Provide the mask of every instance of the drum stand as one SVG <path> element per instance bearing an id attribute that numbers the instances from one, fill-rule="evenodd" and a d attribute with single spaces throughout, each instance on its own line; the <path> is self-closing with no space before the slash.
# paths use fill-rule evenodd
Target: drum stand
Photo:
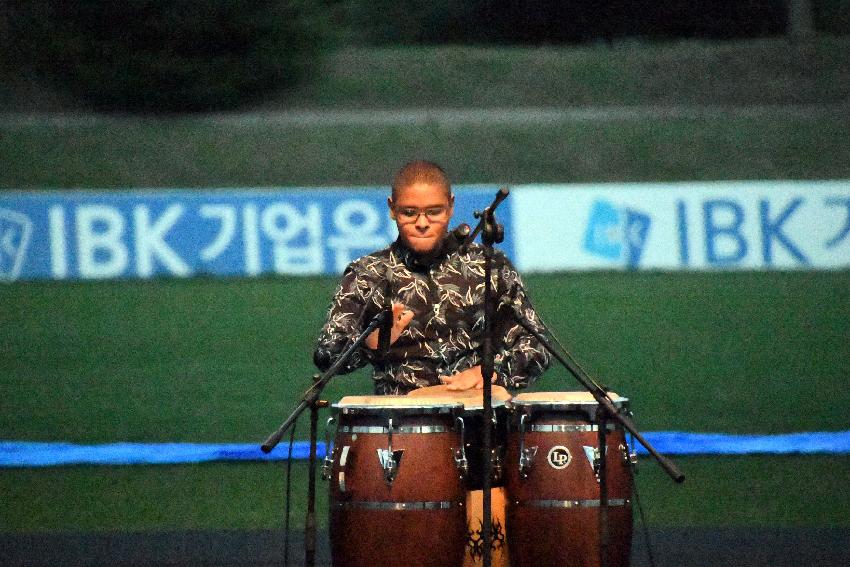
<path id="1" fill-rule="evenodd" d="M 287 431 L 307 408 L 311 409 L 310 424 L 310 441 L 308 495 L 308 507 L 305 523 L 305 565 L 311 567 L 315 566 L 316 535 L 315 512 L 315 491 L 318 409 L 327 406 L 327 402 L 319 399 L 321 393 L 338 371 L 365 340 L 367 336 L 390 320 L 392 316 L 391 310 L 383 309 L 372 319 L 367 327 L 348 349 L 342 353 L 335 363 L 326 371 L 320 375 L 313 375 L 313 385 L 303 394 L 300 402 L 289 416 L 274 433 L 270 435 L 260 448 L 264 453 L 268 453 L 277 446 Z"/>
<path id="2" fill-rule="evenodd" d="M 657 452 L 637 430 L 630 418 L 618 412 L 612 401 L 604 390 L 587 375 L 582 368 L 556 351 L 551 344 L 530 322 L 521 311 L 518 299 L 514 299 L 514 304 L 506 304 L 510 315 L 542 344 L 546 350 L 556 358 L 580 383 L 595 399 L 598 405 L 596 416 L 598 424 L 598 446 L 599 455 L 596 467 L 599 482 L 600 494 L 599 522 L 600 534 L 600 567 L 607 567 L 608 561 L 609 532 L 608 519 L 607 454 L 606 434 L 609 420 L 617 421 L 638 440 L 656 460 L 665 472 L 677 483 L 684 482 L 685 476 L 671 460 Z"/>
<path id="3" fill-rule="evenodd" d="M 484 279 L 485 283 L 484 298 L 484 326 L 481 370 L 483 381 L 483 417 L 484 425 L 482 433 L 483 457 L 482 485 L 483 495 L 482 509 L 483 523 L 482 527 L 483 537 L 483 567 L 492 567 L 492 520 L 491 516 L 492 500 L 491 488 L 494 452 L 493 448 L 491 416 L 493 415 L 492 402 L 492 377 L 494 373 L 493 332 L 494 309 L 493 304 L 492 275 L 493 244 L 502 242 L 504 235 L 503 227 L 495 222 L 495 210 L 510 192 L 505 188 L 500 189 L 491 205 L 482 212 L 476 212 L 475 216 L 480 222 L 460 247 L 464 252 L 480 231 L 484 248 Z"/>

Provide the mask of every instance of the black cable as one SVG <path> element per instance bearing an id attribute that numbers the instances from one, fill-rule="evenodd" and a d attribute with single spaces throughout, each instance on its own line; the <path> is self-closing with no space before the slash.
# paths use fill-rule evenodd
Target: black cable
<path id="1" fill-rule="evenodd" d="M 600 385 L 596 381 L 575 359 L 572 355 L 559 340 L 558 336 L 551 332 L 550 328 L 541 315 L 535 308 L 527 292 L 523 290 L 524 299 L 535 314 L 540 322 L 546 334 L 553 339 L 562 352 L 562 354 L 584 374 L 590 382 L 592 384 L 600 391 L 608 392 L 608 390 Z"/>
<path id="2" fill-rule="evenodd" d="M 635 475 L 637 474 L 637 465 L 635 464 L 633 468 L 635 474 L 631 475 L 632 493 L 633 491 L 636 506 L 638 510 L 639 515 L 644 534 L 644 539 L 646 547 L 649 563 L 651 567 L 655 567 L 654 555 L 653 551 L 647 523 L 646 520 L 639 496 Z M 633 444 L 633 438 L 631 442 L 627 442 L 629 452 L 631 455 Z"/>
<path id="3" fill-rule="evenodd" d="M 655 560 L 648 528 L 643 508 L 640 501 L 637 485 L 635 477 L 637 471 L 637 467 L 635 463 L 634 468 L 634 474 L 630 475 L 632 490 L 634 496 L 635 504 L 637 508 L 644 535 L 649 563 L 651 567 L 655 567 Z M 525 293 L 525 300 L 537 316 L 546 333 L 552 338 L 561 350 L 564 355 L 584 373 L 592 384 L 601 390 L 607 392 L 607 389 L 601 387 L 581 366 L 572 356 L 554 333 L 553 334 L 540 314 L 534 307 L 527 293 Z M 631 454 L 634 444 L 632 435 L 630 435 L 631 442 L 627 442 L 629 454 Z"/>
<path id="4" fill-rule="evenodd" d="M 291 470 L 292 456 L 295 434 L 297 426 L 297 421 L 292 425 L 291 429 L 286 466 L 285 516 L 284 529 L 284 566 L 288 567 L 289 563 L 290 518 L 291 512 Z"/>
<path id="5" fill-rule="evenodd" d="M 551 332 L 549 328 L 538 313 L 538 318 L 540 319 L 541 323 L 549 336 L 554 339 L 555 342 L 561 350 L 563 355 L 583 373 L 588 379 L 599 391 L 608 392 L 608 389 L 599 384 L 591 375 L 586 372 L 584 368 L 580 365 L 568 350 L 564 346 L 556 335 Z"/>

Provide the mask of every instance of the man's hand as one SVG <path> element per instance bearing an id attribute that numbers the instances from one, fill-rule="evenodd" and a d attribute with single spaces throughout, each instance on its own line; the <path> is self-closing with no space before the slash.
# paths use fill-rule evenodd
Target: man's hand
<path id="1" fill-rule="evenodd" d="M 393 323 L 390 340 L 390 344 L 395 343 L 401 334 L 407 327 L 412 320 L 414 315 L 413 311 L 408 309 L 404 304 L 397 303 L 393 303 L 392 308 L 392 315 Z M 365 343 L 368 348 L 375 350 L 378 348 L 379 336 L 380 330 L 375 330 L 365 339 Z"/>
<path id="2" fill-rule="evenodd" d="M 483 378 L 480 364 L 478 365 L 450 376 L 440 376 L 441 382 L 447 385 L 447 390 L 454 391 L 461 391 L 473 389 L 483 389 Z M 491 382 L 495 382 L 496 376 L 494 372 Z"/>

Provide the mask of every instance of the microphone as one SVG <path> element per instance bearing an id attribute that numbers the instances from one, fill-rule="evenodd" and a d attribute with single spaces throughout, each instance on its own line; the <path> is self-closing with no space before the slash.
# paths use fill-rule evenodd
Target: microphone
<path id="1" fill-rule="evenodd" d="M 451 235 L 461 244 L 465 239 L 471 232 L 471 228 L 467 223 L 462 223 L 451 231 Z"/>
<path id="2" fill-rule="evenodd" d="M 391 333 L 393 325 L 392 294 L 392 287 L 394 276 L 392 268 L 388 266 L 386 271 L 383 304 L 382 310 L 384 314 L 384 320 L 379 330 L 378 343 L 378 349 L 382 358 L 388 355 L 391 342 Z"/>
<path id="3" fill-rule="evenodd" d="M 449 232 L 449 236 L 446 241 L 446 251 L 451 252 L 459 249 L 470 233 L 471 229 L 469 225 L 464 222 Z"/>

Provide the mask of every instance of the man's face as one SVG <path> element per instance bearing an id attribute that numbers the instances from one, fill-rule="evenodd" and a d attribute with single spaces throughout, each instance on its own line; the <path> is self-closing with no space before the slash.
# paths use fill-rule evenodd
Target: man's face
<path id="1" fill-rule="evenodd" d="M 395 220 L 402 242 L 413 251 L 420 254 L 428 254 L 436 250 L 447 232 L 447 228 L 453 212 L 454 197 L 441 185 L 422 182 L 418 182 L 400 189 L 397 193 L 395 202 L 392 198 L 388 199 L 391 217 Z"/>

